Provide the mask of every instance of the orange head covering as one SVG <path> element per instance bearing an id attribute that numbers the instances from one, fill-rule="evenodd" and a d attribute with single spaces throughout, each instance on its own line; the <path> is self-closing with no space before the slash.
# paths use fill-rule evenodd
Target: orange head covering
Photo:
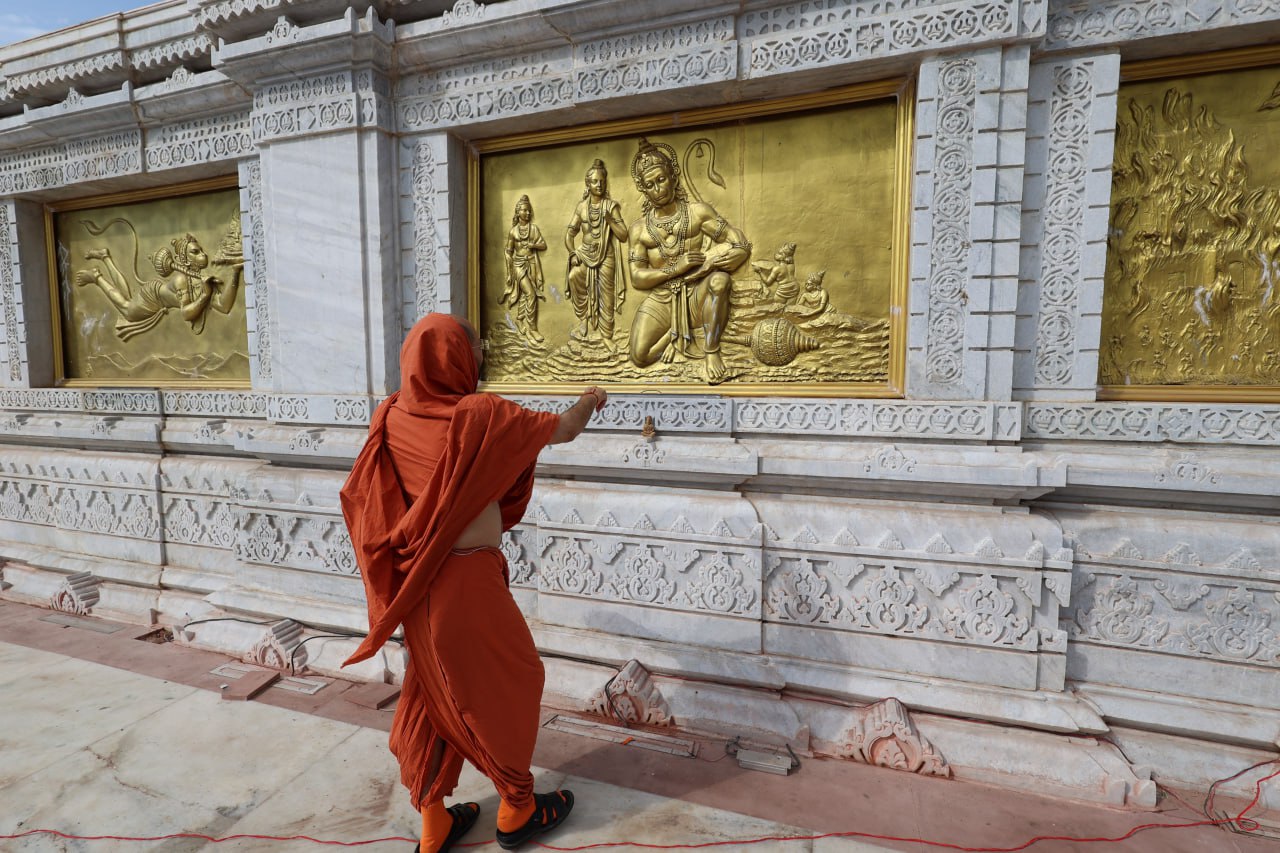
<path id="1" fill-rule="evenodd" d="M 496 395 L 477 393 L 478 366 L 467 329 L 453 317 L 434 313 L 417 322 L 409 334 L 401 351 L 402 390 L 388 397 L 371 418 L 369 435 L 341 491 L 341 505 L 366 590 L 371 632 L 348 663 L 370 658 L 415 607 L 423 601 L 438 570 L 463 530 L 491 503 L 499 502 L 505 529 L 518 523 L 529 500 L 537 455 L 548 442 L 559 420 L 555 414 L 531 412 Z M 412 505 L 408 503 L 387 442 L 387 414 L 393 407 L 421 417 L 449 420 L 437 462 Z M 411 433 L 409 439 L 429 440 L 425 433 Z"/>
<path id="2" fill-rule="evenodd" d="M 452 316 L 432 313 L 418 321 L 405 339 L 400 352 L 401 387 L 395 407 L 416 415 L 446 417 L 451 415 L 455 406 L 465 396 L 476 392 L 479 380 L 479 367 L 473 353 L 471 336 L 463 325 Z"/>

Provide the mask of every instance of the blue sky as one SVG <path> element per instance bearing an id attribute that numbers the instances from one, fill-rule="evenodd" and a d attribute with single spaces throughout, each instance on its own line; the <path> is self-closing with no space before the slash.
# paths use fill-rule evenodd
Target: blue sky
<path id="1" fill-rule="evenodd" d="M 155 0 L 0 0 L 0 45 L 8 44 L 106 15 L 150 5 Z"/>

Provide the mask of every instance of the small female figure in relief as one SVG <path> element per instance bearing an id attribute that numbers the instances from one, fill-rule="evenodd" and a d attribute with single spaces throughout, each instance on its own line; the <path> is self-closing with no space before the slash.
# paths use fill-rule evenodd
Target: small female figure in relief
<path id="1" fill-rule="evenodd" d="M 607 171 L 604 161 L 595 159 L 586 174 L 582 201 L 577 205 L 566 231 L 565 244 L 569 254 L 566 284 L 578 322 L 577 335 L 586 338 L 592 330 L 598 332 L 605 346 L 612 352 L 615 348 L 613 340 L 616 308 L 624 302 L 627 286 L 627 268 L 620 261 L 615 244 L 627 242 L 628 230 L 623 220 L 618 203 L 609 197 Z M 581 242 L 575 245 L 575 239 L 581 234 Z"/>
<path id="2" fill-rule="evenodd" d="M 517 329 L 531 341 L 539 345 L 545 340 L 537 328 L 538 300 L 545 300 L 543 272 L 539 253 L 545 251 L 547 246 L 539 228 L 532 223 L 533 213 L 529 197 L 523 194 L 516 203 L 512 223 L 505 245 L 506 265 L 506 281 L 504 293 L 499 301 L 499 305 L 508 305 L 514 310 Z"/>
<path id="3" fill-rule="evenodd" d="M 203 332 L 207 311 L 211 307 L 224 314 L 229 313 L 235 303 L 244 262 L 240 254 L 237 218 L 215 263 L 231 267 L 232 275 L 229 283 L 203 273 L 210 263 L 209 256 L 196 237 L 189 233 L 177 238 L 151 256 L 152 265 L 161 278 L 145 282 L 135 275 L 136 289 L 131 286 L 106 248 L 91 249 L 85 253 L 86 259 L 101 261 L 103 266 L 76 271 L 75 282 L 80 286 L 96 283 L 122 317 L 116 324 L 116 335 L 127 341 L 156 327 L 170 309 L 178 309 L 197 335 Z M 85 223 L 91 233 L 100 234 L 113 222 L 98 230 Z"/>

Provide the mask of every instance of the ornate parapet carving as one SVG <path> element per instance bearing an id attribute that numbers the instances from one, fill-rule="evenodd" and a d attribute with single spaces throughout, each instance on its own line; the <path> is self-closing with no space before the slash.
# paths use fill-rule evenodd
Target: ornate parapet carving
<path id="1" fill-rule="evenodd" d="M 584 710 L 627 724 L 634 723 L 658 726 L 671 726 L 675 724 L 668 703 L 644 666 L 636 660 L 630 660 L 597 691 L 588 698 Z"/>
<path id="2" fill-rule="evenodd" d="M 292 671 L 305 665 L 306 659 L 306 647 L 301 645 L 302 641 L 303 626 L 289 619 L 285 619 L 271 624 L 249 650 L 244 659 L 248 662 L 281 670 Z"/>
<path id="3" fill-rule="evenodd" d="M 925 737 L 919 733 L 912 721 L 908 709 L 894 697 L 856 710 L 853 724 L 843 736 L 839 755 L 869 764 L 926 775 L 947 778 L 951 777 L 951 769 L 945 759 Z"/>
<path id="4" fill-rule="evenodd" d="M 254 153 L 248 110 L 239 110 L 234 112 L 167 123 L 148 131 L 144 154 L 146 170 L 150 172 L 246 157 Z"/>
<path id="5" fill-rule="evenodd" d="M 315 135 L 336 131 L 362 129 L 390 129 L 392 122 L 390 86 L 385 76 L 375 70 L 335 71 L 285 83 L 269 84 L 255 92 L 251 123 L 253 141 L 257 146 L 275 141 Z"/>
<path id="6" fill-rule="evenodd" d="M 1045 50 L 1077 50 L 1085 47 L 1120 44 L 1137 40 L 1180 35 L 1203 35 L 1218 30 L 1236 30 L 1247 43 L 1258 43 L 1262 36 L 1256 28 L 1260 25 L 1275 25 L 1280 7 L 1272 0 L 1230 0 L 1226 2 L 1204 3 L 1193 0 L 1050 0 L 1047 26 L 1041 47 Z M 1221 35 L 1214 33 L 1215 45 L 1222 46 Z"/>
<path id="7" fill-rule="evenodd" d="M 950 0 L 888 4 L 870 4 L 847 0 L 824 2 L 817 0 L 745 13 L 739 20 L 738 30 L 744 56 L 744 77 L 758 77 L 888 57 L 1028 38 L 1043 33 L 1044 14 L 1041 2 Z"/>
<path id="8" fill-rule="evenodd" d="M 99 600 L 99 579 L 89 572 L 78 572 L 67 576 L 60 587 L 50 598 L 50 607 L 56 610 L 79 615 L 88 615 Z"/>
<path id="9" fill-rule="evenodd" d="M 569 107 L 573 105 L 576 91 L 571 48 L 565 46 L 529 54 L 471 62 L 439 71 L 407 76 L 396 85 L 397 128 L 403 133 L 431 131 L 466 124 Z"/>

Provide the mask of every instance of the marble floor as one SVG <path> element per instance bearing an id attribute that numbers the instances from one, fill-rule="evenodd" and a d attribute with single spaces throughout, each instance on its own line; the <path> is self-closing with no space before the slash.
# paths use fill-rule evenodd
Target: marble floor
<path id="1" fill-rule="evenodd" d="M 200 838 L 139 841 L 69 839 L 45 832 L 14 838 L 31 830 L 56 830 L 69 836 L 308 836 L 379 853 L 410 853 L 418 824 L 385 744 L 392 712 L 357 706 L 349 682 L 327 679 L 313 696 L 274 686 L 249 702 L 223 700 L 220 692 L 229 676 L 211 671 L 229 662 L 222 655 L 136 640 L 125 627 L 82 620 L 51 621 L 51 612 L 0 600 L 0 851 L 100 853 L 295 852 L 335 849 L 309 841 L 242 838 L 215 844 Z M 1177 813 L 1131 813 L 835 761 L 810 760 L 788 778 L 743 770 L 708 742 L 696 758 L 683 758 L 544 729 L 536 757 L 537 789 L 573 788 L 579 803 L 569 823 L 526 849 L 712 849 L 761 853 L 838 853 L 939 850 L 919 843 L 830 836 L 842 832 L 921 838 L 972 847 L 1008 849 L 1037 835 L 1118 836 L 1138 824 L 1186 819 Z M 1279 844 L 1204 828 L 1147 832 L 1121 844 L 1043 841 L 1028 848 L 1039 853 L 1082 850 L 1261 851 L 1280 849 Z M 496 796 L 488 782 L 468 767 L 456 796 L 480 802 L 483 815 L 458 850 L 500 850 L 493 841 Z"/>

